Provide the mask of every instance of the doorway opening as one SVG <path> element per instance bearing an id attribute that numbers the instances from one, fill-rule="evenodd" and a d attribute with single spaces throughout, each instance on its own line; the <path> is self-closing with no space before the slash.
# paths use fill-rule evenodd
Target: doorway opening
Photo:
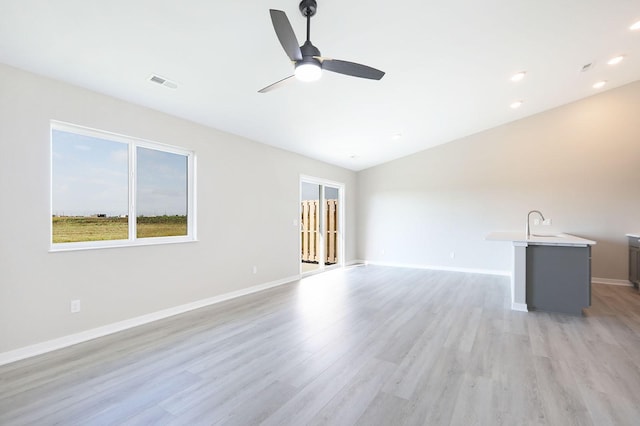
<path id="1" fill-rule="evenodd" d="M 323 271 L 329 268 L 343 265 L 343 254 L 344 248 L 343 235 L 344 213 L 344 185 L 340 183 L 327 181 L 322 179 L 306 177 L 301 177 L 300 188 L 300 270 L 301 274 L 310 274 Z"/>

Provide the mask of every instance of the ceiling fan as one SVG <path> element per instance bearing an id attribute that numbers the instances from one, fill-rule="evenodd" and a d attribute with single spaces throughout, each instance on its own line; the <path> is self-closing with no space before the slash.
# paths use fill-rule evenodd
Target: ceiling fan
<path id="1" fill-rule="evenodd" d="M 295 65 L 295 73 L 258 91 L 260 93 L 265 93 L 282 86 L 294 77 L 302 81 L 314 81 L 320 78 L 323 70 L 367 79 L 380 80 L 385 73 L 374 68 L 356 63 L 322 57 L 318 49 L 310 42 L 310 18 L 315 15 L 318 3 L 314 0 L 302 0 L 299 5 L 299 9 L 307 21 L 307 35 L 305 43 L 300 46 L 285 12 L 278 10 L 270 9 L 271 20 L 277 36 L 283 48 L 290 59 Z"/>

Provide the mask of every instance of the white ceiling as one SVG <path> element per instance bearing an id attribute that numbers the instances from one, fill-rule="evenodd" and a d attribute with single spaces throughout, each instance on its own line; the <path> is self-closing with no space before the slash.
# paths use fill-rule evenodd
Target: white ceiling
<path id="1" fill-rule="evenodd" d="M 298 82 L 262 95 L 256 91 L 292 73 L 293 68 L 276 38 L 268 12 L 269 8 L 285 10 L 301 44 L 305 35 L 305 22 L 298 9 L 298 0 L 202 0 L 180 1 L 158 0 L 0 0 L 0 62 L 90 89 L 353 170 L 359 170 L 595 94 L 594 82 L 607 79 L 606 90 L 640 79 L 640 32 L 628 28 L 640 19 L 640 0 L 410 0 L 400 1 L 366 0 L 318 0 L 318 13 L 312 20 L 311 39 L 324 56 L 366 64 L 387 72 L 380 82 L 325 72 L 321 80 L 311 84 Z M 180 86 L 174 90 L 147 81 L 152 72 L 176 82 Z M 510 82 L 511 74 L 526 69 L 527 77 L 520 83 Z M 627 57 L 617 66 L 606 65 L 607 60 L 622 53 Z M 508 106 L 517 99 L 525 100 L 522 107 L 514 111 Z M 582 65 L 594 62 L 591 71 L 581 72 Z"/>

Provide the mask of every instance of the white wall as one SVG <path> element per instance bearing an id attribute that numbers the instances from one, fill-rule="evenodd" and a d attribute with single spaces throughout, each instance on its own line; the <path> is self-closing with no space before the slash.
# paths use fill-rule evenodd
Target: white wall
<path id="1" fill-rule="evenodd" d="M 511 249 L 507 243 L 488 242 L 483 239 L 491 231 L 524 231 L 527 211 L 537 208 L 553 221 L 553 229 L 596 240 L 597 244 L 593 250 L 592 270 L 594 277 L 621 280 L 627 279 L 627 247 L 624 233 L 640 231 L 640 81 L 632 84 L 443 145 L 358 173 L 358 258 L 375 262 L 491 270 L 509 270 Z"/>
<path id="2" fill-rule="evenodd" d="M 299 229 L 291 223 L 298 218 L 300 173 L 346 183 L 346 261 L 355 259 L 355 173 L 79 88 L 0 65 L 0 303 L 0 353 L 210 297 L 297 275 L 299 271 Z M 49 123 L 51 119 L 67 122 L 182 147 L 196 151 L 198 166 L 198 243 L 49 253 L 50 193 Z M 82 300 L 82 312 L 69 314 L 70 299 Z M 258 265 L 258 274 L 252 275 L 252 265 Z"/>

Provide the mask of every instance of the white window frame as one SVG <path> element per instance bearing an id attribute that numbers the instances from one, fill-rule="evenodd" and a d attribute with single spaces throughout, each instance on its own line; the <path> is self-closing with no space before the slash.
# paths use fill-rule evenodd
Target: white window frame
<path id="1" fill-rule="evenodd" d="M 49 224 L 50 252 L 136 246 L 192 242 L 197 241 L 196 230 L 196 157 L 195 152 L 177 147 L 138 138 L 90 128 L 59 121 L 51 120 L 50 125 L 50 205 Z M 56 130 L 123 143 L 128 145 L 128 239 L 112 240 L 60 243 L 53 243 L 53 133 Z M 149 237 L 137 238 L 136 192 L 137 188 L 137 176 L 136 172 L 138 147 L 187 156 L 187 235 L 183 236 Z"/>

